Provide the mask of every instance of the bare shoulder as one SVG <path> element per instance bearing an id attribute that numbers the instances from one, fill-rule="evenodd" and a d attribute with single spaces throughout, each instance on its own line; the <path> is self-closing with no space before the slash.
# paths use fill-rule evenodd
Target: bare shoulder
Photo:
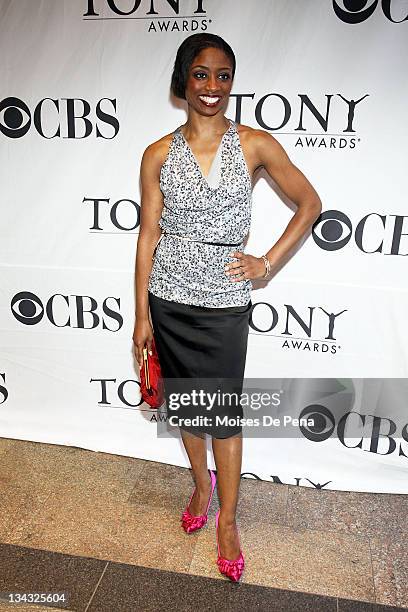
<path id="1" fill-rule="evenodd" d="M 254 128 L 243 124 L 237 123 L 237 129 L 241 140 L 247 143 L 252 147 L 255 147 L 269 145 L 281 146 L 277 139 L 265 130 Z"/>
<path id="2" fill-rule="evenodd" d="M 252 175 L 259 169 L 263 167 L 273 159 L 277 162 L 285 158 L 286 154 L 283 148 L 276 138 L 265 130 L 254 128 L 243 124 L 237 123 L 236 125 L 243 151 Z"/>
<path id="3" fill-rule="evenodd" d="M 254 128 L 246 125 L 237 123 L 237 128 L 242 145 L 247 150 L 248 154 L 254 161 L 254 165 L 256 169 L 265 165 L 267 159 L 269 163 L 272 157 L 277 162 L 288 161 L 288 157 L 284 149 L 278 140 L 266 130 Z"/>
<path id="4" fill-rule="evenodd" d="M 167 156 L 173 136 L 173 132 L 170 132 L 147 146 L 143 153 L 141 165 L 142 169 L 144 169 L 155 174 L 158 174 Z"/>

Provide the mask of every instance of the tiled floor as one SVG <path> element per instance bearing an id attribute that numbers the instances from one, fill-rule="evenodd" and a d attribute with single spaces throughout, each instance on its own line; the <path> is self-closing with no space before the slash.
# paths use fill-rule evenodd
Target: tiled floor
<path id="1" fill-rule="evenodd" d="M 185 468 L 75 448 L 0 438 L 0 595 L 0 610 L 36 610 L 65 609 L 90 612 L 200 610 L 331 611 L 336 612 L 396 609 L 408 606 L 408 536 L 407 532 L 408 496 L 327 491 L 242 479 L 237 520 L 247 567 L 240 584 L 233 584 L 219 574 L 216 564 L 215 515 L 218 505 L 216 493 L 210 512 L 208 525 L 199 532 L 188 535 L 181 529 L 179 517 L 194 486 L 190 472 Z M 5 602 L 6 591 L 21 592 L 66 592 L 69 600 L 50 607 L 12 605 Z"/>

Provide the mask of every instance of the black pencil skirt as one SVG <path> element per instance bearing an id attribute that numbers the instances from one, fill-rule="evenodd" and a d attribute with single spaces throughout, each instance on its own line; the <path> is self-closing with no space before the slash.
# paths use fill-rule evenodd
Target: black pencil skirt
<path id="1" fill-rule="evenodd" d="M 155 341 L 164 381 L 167 417 L 173 416 L 172 423 L 184 430 L 201 437 L 208 434 L 216 438 L 227 438 L 241 433 L 243 412 L 240 398 L 242 390 L 246 359 L 250 312 L 252 308 L 252 301 L 243 306 L 211 308 L 180 303 L 160 298 L 149 291 L 148 296 Z M 181 393 L 185 394 L 183 405 L 174 401 L 174 397 L 180 397 Z M 195 399 L 191 392 L 196 389 Z"/>

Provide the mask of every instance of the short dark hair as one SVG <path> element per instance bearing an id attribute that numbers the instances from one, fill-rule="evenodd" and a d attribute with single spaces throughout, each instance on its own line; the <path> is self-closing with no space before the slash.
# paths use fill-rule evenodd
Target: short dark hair
<path id="1" fill-rule="evenodd" d="M 188 36 L 180 45 L 177 52 L 171 80 L 171 91 L 177 98 L 185 99 L 185 89 L 189 70 L 194 59 L 203 49 L 213 47 L 220 49 L 228 56 L 232 64 L 232 79 L 234 78 L 236 63 L 234 52 L 228 43 L 218 35 L 207 33 L 199 33 Z"/>

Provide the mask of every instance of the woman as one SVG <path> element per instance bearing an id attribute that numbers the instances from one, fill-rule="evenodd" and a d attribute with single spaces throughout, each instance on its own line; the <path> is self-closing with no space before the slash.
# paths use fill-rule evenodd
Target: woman
<path id="1" fill-rule="evenodd" d="M 216 34 L 200 33 L 187 37 L 179 47 L 174 65 L 171 86 L 173 95 L 187 101 L 188 115 L 186 123 L 147 147 L 143 155 L 140 169 L 142 189 L 140 228 L 136 261 L 136 319 L 133 339 L 136 357 L 141 367 L 143 346 L 151 347 L 153 331 L 165 382 L 167 400 L 171 381 L 196 377 L 218 382 L 222 380 L 222 391 L 241 388 L 245 365 L 251 297 L 252 279 L 267 278 L 309 229 L 321 212 L 321 203 L 317 193 L 302 173 L 291 162 L 281 145 L 267 132 L 239 124 L 224 116 L 235 73 L 235 56 L 230 46 Z M 193 426 L 181 422 L 180 429 L 183 442 L 191 464 L 195 488 L 182 517 L 182 526 L 188 534 L 205 526 L 215 484 L 215 474 L 207 468 L 205 434 L 210 433 L 217 472 L 217 485 L 220 507 L 216 515 L 217 563 L 220 571 L 234 581 L 239 581 L 244 565 L 236 523 L 242 454 L 242 431 L 240 425 L 214 426 L 214 420 L 211 425 Z M 250 227 L 252 183 L 255 172 L 263 167 L 298 209 L 280 238 L 263 256 L 245 254 L 242 246 Z M 233 419 L 243 415 L 239 401 L 237 406 L 214 405 L 214 413 Z"/>

